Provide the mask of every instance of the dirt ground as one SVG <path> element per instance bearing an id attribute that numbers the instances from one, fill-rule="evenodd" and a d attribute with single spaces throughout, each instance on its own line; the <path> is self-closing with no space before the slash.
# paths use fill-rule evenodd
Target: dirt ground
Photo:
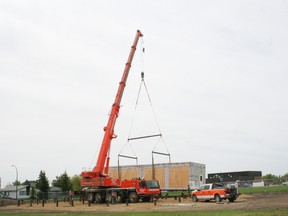
<path id="1" fill-rule="evenodd" d="M 193 203 L 190 198 L 185 199 L 181 199 L 181 202 L 172 198 L 166 199 L 159 199 L 156 204 L 152 203 L 140 203 L 125 205 L 127 204 L 110 204 L 108 207 L 107 204 L 92 204 L 89 207 L 87 202 L 83 204 L 81 202 L 74 200 L 74 206 L 66 202 L 59 202 L 58 208 L 54 202 L 46 203 L 43 208 L 41 203 L 38 204 L 34 203 L 30 207 L 30 203 L 25 203 L 19 206 L 15 205 L 3 206 L 0 207 L 0 212 L 44 212 L 66 213 L 79 212 L 141 212 L 158 211 L 190 211 L 213 210 L 238 210 L 243 209 L 247 210 L 268 209 L 288 209 L 288 193 L 266 193 L 268 194 L 242 195 L 233 203 L 230 203 L 226 201 L 222 201 L 221 203 L 209 202 L 201 202 Z"/>

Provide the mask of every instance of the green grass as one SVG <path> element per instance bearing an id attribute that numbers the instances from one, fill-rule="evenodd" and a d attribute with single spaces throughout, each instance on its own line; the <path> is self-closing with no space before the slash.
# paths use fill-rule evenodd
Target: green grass
<path id="1" fill-rule="evenodd" d="M 269 216 L 288 215 L 288 209 L 284 210 L 232 210 L 210 211 L 202 211 L 196 212 L 198 211 L 174 212 L 138 212 L 140 213 L 135 212 L 115 213 L 101 213 L 101 215 L 110 216 L 119 216 L 123 215 L 134 216 L 144 216 L 148 215 L 159 216 L 186 216 L 190 215 L 197 216 Z M 20 216 L 18 215 L 25 216 L 51 216 L 55 215 L 56 216 L 60 215 L 79 216 L 79 215 L 84 216 L 91 216 L 96 214 L 94 213 L 57 213 L 50 213 L 52 214 L 46 213 L 1 213 L 1 216 Z"/>
<path id="2" fill-rule="evenodd" d="M 243 194 L 247 194 L 264 193 L 271 193 L 284 192 L 288 192 L 288 186 L 285 186 L 281 185 L 279 186 L 275 186 L 263 187 L 259 187 L 243 188 L 239 188 L 239 193 Z"/>

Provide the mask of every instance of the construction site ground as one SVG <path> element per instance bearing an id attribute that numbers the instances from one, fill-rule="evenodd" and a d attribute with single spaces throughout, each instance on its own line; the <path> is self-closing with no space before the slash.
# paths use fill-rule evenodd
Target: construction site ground
<path id="1" fill-rule="evenodd" d="M 74 206 L 73 206 L 67 202 L 60 201 L 57 208 L 56 205 L 53 201 L 47 202 L 43 207 L 41 203 L 37 204 L 33 202 L 32 206 L 27 202 L 18 206 L 15 204 L 0 207 L 0 214 L 5 212 L 30 213 L 42 212 L 43 213 L 57 213 L 98 212 L 108 213 L 117 212 L 134 212 L 177 211 L 191 211 L 224 210 L 245 210 L 282 209 L 288 209 L 288 192 L 281 192 L 279 193 L 265 193 L 249 195 L 245 194 L 240 196 L 233 204 L 225 200 L 219 203 L 213 201 L 209 202 L 192 202 L 191 198 L 183 199 L 179 203 L 179 199 L 170 198 L 166 199 L 159 199 L 156 204 L 152 202 L 148 203 L 129 203 L 128 206 L 124 203 L 118 204 L 101 204 L 92 204 L 89 207 L 87 202 L 83 204 L 77 200 L 73 201 Z"/>

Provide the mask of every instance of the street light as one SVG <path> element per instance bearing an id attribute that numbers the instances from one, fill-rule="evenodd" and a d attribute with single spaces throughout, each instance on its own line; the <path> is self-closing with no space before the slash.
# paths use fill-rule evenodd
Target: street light
<path id="1" fill-rule="evenodd" d="M 15 181 L 16 189 L 16 200 L 18 200 L 18 170 L 16 166 L 14 165 L 11 166 L 14 167 L 15 167 L 16 171 L 16 183 Z"/>

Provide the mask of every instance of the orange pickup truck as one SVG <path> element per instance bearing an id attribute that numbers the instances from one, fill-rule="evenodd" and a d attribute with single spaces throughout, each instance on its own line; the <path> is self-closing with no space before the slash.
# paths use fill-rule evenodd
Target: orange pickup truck
<path id="1" fill-rule="evenodd" d="M 238 189 L 236 185 L 229 185 L 228 187 L 223 184 L 219 183 L 212 183 L 210 184 L 206 184 L 201 186 L 199 189 L 192 191 L 192 200 L 193 202 L 197 202 L 199 200 L 206 200 L 204 201 L 214 200 L 217 202 L 221 202 L 223 198 L 224 199 L 228 199 L 230 202 L 234 202 L 240 194 L 238 193 Z"/>

